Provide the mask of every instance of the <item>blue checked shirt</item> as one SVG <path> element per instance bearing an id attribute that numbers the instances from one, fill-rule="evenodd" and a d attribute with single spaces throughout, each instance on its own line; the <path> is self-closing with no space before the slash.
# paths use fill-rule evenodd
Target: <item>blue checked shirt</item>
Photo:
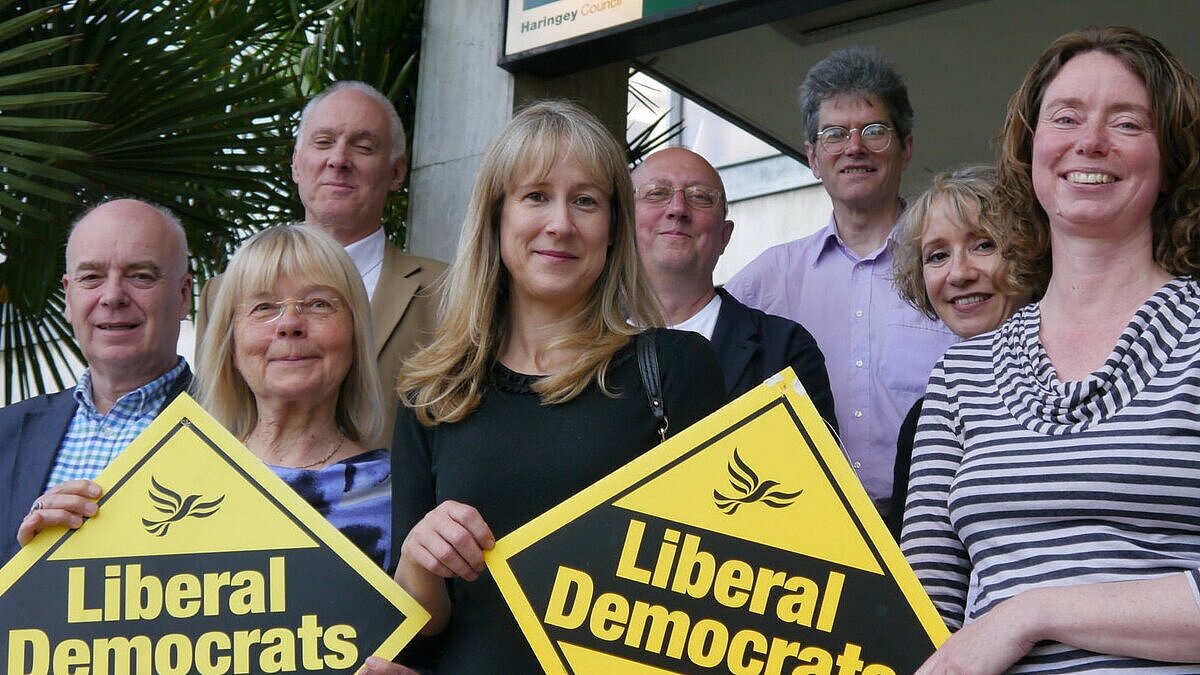
<path id="1" fill-rule="evenodd" d="M 165 406 L 176 381 L 186 369 L 186 362 L 181 357 L 174 368 L 152 381 L 118 399 L 107 415 L 100 414 L 93 403 L 90 371 L 85 371 L 73 394 L 78 406 L 62 442 L 45 490 L 67 481 L 77 479 L 93 479 L 127 446 L 143 431 Z"/>

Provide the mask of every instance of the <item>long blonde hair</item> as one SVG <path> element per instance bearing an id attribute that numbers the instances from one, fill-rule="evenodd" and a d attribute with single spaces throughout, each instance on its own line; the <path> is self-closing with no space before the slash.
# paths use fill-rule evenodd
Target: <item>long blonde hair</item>
<path id="1" fill-rule="evenodd" d="M 509 328 L 509 274 L 500 260 L 499 219 L 505 195 L 527 176 L 545 177 L 563 153 L 572 153 L 598 185 L 605 187 L 611 200 L 611 243 L 603 270 L 574 321 L 576 329 L 548 347 L 578 351 L 579 355 L 568 368 L 539 380 L 534 387 L 546 404 L 564 403 L 581 394 L 593 380 L 609 395 L 604 376 L 615 354 L 643 327 L 663 325 L 660 310 L 636 255 L 632 188 L 623 148 L 592 114 L 570 102 L 553 100 L 534 103 L 517 114 L 491 144 L 482 162 L 470 200 L 455 261 L 450 270 L 442 310 L 443 318 L 430 345 L 405 360 L 397 385 L 400 400 L 415 411 L 420 421 L 427 426 L 459 421 L 477 408 L 490 371 Z"/>

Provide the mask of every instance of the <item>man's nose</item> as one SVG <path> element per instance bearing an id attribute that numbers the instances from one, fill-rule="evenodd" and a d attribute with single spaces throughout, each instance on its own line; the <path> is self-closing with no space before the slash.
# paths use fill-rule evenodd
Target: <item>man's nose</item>
<path id="1" fill-rule="evenodd" d="M 107 306 L 122 306 L 128 303 L 129 297 L 125 286 L 123 277 L 119 274 L 110 274 L 105 279 L 101 287 L 101 291 L 100 302 Z"/>

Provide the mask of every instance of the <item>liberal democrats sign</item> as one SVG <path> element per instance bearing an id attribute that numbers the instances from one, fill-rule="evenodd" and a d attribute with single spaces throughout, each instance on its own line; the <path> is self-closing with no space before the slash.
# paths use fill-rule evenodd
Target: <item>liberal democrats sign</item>
<path id="1" fill-rule="evenodd" d="M 428 614 L 356 547 L 185 395 L 173 403 L 96 479 L 104 489 L 99 514 L 78 530 L 51 529 L 42 533 L 0 570 L 0 660 L 10 675 L 43 675 L 49 673 L 182 674 L 355 672 L 369 654 L 391 659 L 428 619 Z"/>
<path id="2" fill-rule="evenodd" d="M 913 672 L 949 634 L 807 396 L 788 370 L 499 541 L 486 561 L 545 670 L 551 673 L 683 673 L 891 675 Z"/>

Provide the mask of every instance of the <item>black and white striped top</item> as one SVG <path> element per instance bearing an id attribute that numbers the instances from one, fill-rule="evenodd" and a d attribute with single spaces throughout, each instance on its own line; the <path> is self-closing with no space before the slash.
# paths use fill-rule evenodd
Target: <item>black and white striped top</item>
<path id="1" fill-rule="evenodd" d="M 951 347 L 932 373 L 915 442 L 902 548 L 949 627 L 954 631 L 1013 595 L 1037 587 L 1144 579 L 1184 571 L 1200 602 L 1200 350 L 1200 282 L 1181 277 L 1166 284 L 1137 311 L 1103 366 L 1080 382 L 1060 382 L 1039 340 L 1040 306 L 1028 305 L 998 330 Z M 1200 665 L 1165 664 L 1092 653 L 1055 643 L 1040 643 L 1012 672 L 1092 672 L 1127 669 L 1141 673 L 1200 673 Z"/>

